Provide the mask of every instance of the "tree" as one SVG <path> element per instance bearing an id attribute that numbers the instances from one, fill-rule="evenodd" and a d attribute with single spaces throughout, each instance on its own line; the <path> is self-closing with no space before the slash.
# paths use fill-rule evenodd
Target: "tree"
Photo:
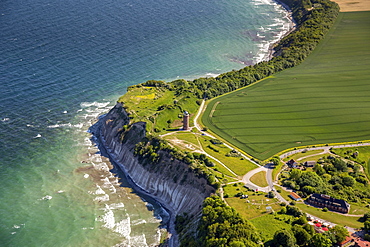
<path id="1" fill-rule="evenodd" d="M 331 162 L 337 170 L 345 172 L 349 171 L 348 170 L 347 163 L 341 159 L 340 158 L 336 158 L 331 161 Z"/>
<path id="2" fill-rule="evenodd" d="M 370 219 L 367 219 L 364 223 L 364 230 L 369 232 L 370 230 Z"/>
<path id="3" fill-rule="evenodd" d="M 280 161 L 280 160 L 279 156 L 274 156 L 274 157 L 270 159 L 270 162 L 275 166 L 279 165 Z"/>
<path id="4" fill-rule="evenodd" d="M 319 193 L 324 190 L 326 189 L 326 185 L 324 181 L 321 178 L 321 177 L 314 172 L 309 171 L 307 172 L 303 172 L 299 179 L 296 181 L 299 185 L 300 187 L 309 186 L 314 187 L 316 192 Z"/>
<path id="5" fill-rule="evenodd" d="M 307 223 L 308 222 L 306 217 L 307 216 L 303 215 L 302 216 L 298 218 L 298 219 L 293 222 L 293 224 L 303 225 Z"/>
<path id="6" fill-rule="evenodd" d="M 362 221 L 366 221 L 366 220 L 370 219 L 370 212 L 366 212 L 362 218 Z"/>
<path id="7" fill-rule="evenodd" d="M 343 242 L 349 234 L 348 230 L 341 226 L 337 225 L 332 228 L 331 228 L 329 232 L 333 234 L 335 237 L 335 242 L 338 243 Z"/>
<path id="8" fill-rule="evenodd" d="M 325 169 L 319 164 L 316 164 L 313 169 L 316 173 L 320 176 L 326 173 Z"/>
<path id="9" fill-rule="evenodd" d="M 306 245 L 311 237 L 309 233 L 301 226 L 299 225 L 294 225 L 292 228 L 293 233 L 296 239 L 297 243 L 299 246 L 303 246 Z"/>
<path id="10" fill-rule="evenodd" d="M 349 176 L 344 176 L 342 179 L 342 184 L 346 186 L 351 187 L 355 184 L 355 179 L 353 177 Z"/>
<path id="11" fill-rule="evenodd" d="M 270 198 L 274 198 L 275 196 L 274 192 L 270 191 L 268 193 L 268 197 Z"/>
<path id="12" fill-rule="evenodd" d="M 298 169 L 292 169 L 290 172 L 290 179 L 294 180 L 298 180 L 301 176 L 302 175 L 302 171 Z"/>
<path id="13" fill-rule="evenodd" d="M 332 242 L 328 237 L 323 234 L 316 234 L 309 240 L 308 245 L 308 247 L 330 247 L 332 246 Z"/>
<path id="14" fill-rule="evenodd" d="M 295 247 L 296 241 L 295 237 L 294 236 L 291 231 L 285 230 L 277 230 L 274 235 L 273 242 L 274 246 L 279 247 Z"/>
<path id="15" fill-rule="evenodd" d="M 307 234 L 308 232 L 310 236 L 313 236 L 315 234 L 315 230 L 313 226 L 308 224 L 304 225 L 303 227 L 307 232 Z"/>
<path id="16" fill-rule="evenodd" d="M 289 204 L 286 208 L 287 210 L 287 214 L 292 215 L 295 217 L 299 217 L 302 216 L 303 213 L 300 210 L 300 209 L 294 206 L 289 206 Z"/>

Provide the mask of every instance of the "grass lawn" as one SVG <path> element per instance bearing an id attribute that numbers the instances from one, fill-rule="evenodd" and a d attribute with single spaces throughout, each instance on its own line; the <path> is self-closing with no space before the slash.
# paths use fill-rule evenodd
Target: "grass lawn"
<path id="1" fill-rule="evenodd" d="M 266 173 L 265 171 L 261 171 L 253 175 L 250 179 L 250 181 L 258 186 L 263 187 L 269 186 L 268 185 L 266 178 Z"/>
<path id="2" fill-rule="evenodd" d="M 351 202 L 350 213 L 350 214 L 357 215 L 362 215 L 368 212 L 370 212 L 370 209 L 365 207 L 364 205 L 356 205 L 352 203 Z"/>
<path id="3" fill-rule="evenodd" d="M 237 210 L 243 217 L 247 219 L 251 219 L 262 215 L 267 214 L 266 207 L 270 206 L 274 211 L 279 211 L 281 208 L 277 199 L 273 198 L 267 198 L 266 195 L 268 194 L 261 192 L 257 192 L 257 193 L 249 191 L 239 183 L 235 186 L 230 184 L 224 187 L 223 187 L 225 195 L 229 195 L 225 199 L 229 205 Z M 245 195 L 249 195 L 247 199 L 242 199 L 239 197 L 235 197 L 236 194 L 240 192 Z"/>
<path id="4" fill-rule="evenodd" d="M 370 50 L 367 45 L 370 38 L 370 12 L 358 12 L 354 13 L 340 13 L 336 23 L 326 37 L 309 57 L 299 66 L 284 71 L 241 90 L 216 98 L 209 102 L 201 121 L 213 132 L 232 144 L 259 159 L 264 160 L 283 150 L 297 146 L 301 146 L 352 141 L 360 141 L 369 139 L 370 133 L 370 98 L 367 94 L 370 90 Z"/>
<path id="5" fill-rule="evenodd" d="M 293 159 L 299 162 L 300 163 L 302 162 L 301 160 L 299 161 L 298 160 L 304 157 L 311 155 L 318 154 L 323 152 L 323 150 L 311 150 L 309 151 L 297 153 L 293 155 L 287 157 L 283 159 L 286 162 L 290 160 L 291 159 Z"/>
<path id="6" fill-rule="evenodd" d="M 276 215 L 270 214 L 266 214 L 264 215 L 250 220 L 253 224 L 261 234 L 261 235 L 265 242 L 272 240 L 274 235 L 277 230 L 286 229 L 291 229 L 291 224 L 286 222 L 293 218 L 292 216 L 286 215 L 282 215 L 278 214 Z"/>
<path id="7" fill-rule="evenodd" d="M 363 223 L 359 222 L 359 217 L 352 217 L 328 211 L 329 212 L 323 212 L 322 209 L 317 208 L 310 206 L 307 205 L 303 203 L 297 203 L 296 206 L 302 210 L 302 211 L 313 215 L 325 220 L 338 224 L 342 226 L 349 226 L 355 228 L 359 228 L 363 227 Z"/>
<path id="8" fill-rule="evenodd" d="M 179 148 L 180 149 L 191 152 L 192 151 L 199 150 L 201 149 L 197 139 L 195 135 L 193 133 L 185 132 L 177 132 L 170 135 L 165 136 L 162 138 L 168 141 L 173 145 Z"/>
<path id="9" fill-rule="evenodd" d="M 317 155 L 305 158 L 299 161 L 301 163 L 303 163 L 307 161 L 316 161 L 316 162 L 321 158 L 328 156 L 330 154 L 320 154 L 322 155 Z"/>
<path id="10" fill-rule="evenodd" d="M 236 174 L 240 176 L 244 175 L 251 170 L 252 170 L 257 167 L 256 165 L 247 160 L 240 157 L 229 157 L 225 155 L 229 153 L 230 153 L 231 150 L 223 144 L 219 144 L 215 145 L 211 143 L 212 138 L 211 138 L 207 136 L 198 135 L 199 141 L 201 144 L 203 148 L 203 150 L 212 156 L 219 160 L 224 164 Z"/>
<path id="11" fill-rule="evenodd" d="M 277 166 L 276 165 L 272 172 L 272 177 L 273 181 L 278 180 L 277 176 L 280 171 L 281 171 L 285 164 L 286 163 L 280 162 L 279 163 Z"/>
<path id="12" fill-rule="evenodd" d="M 293 201 L 292 200 L 289 196 L 290 192 L 285 190 L 281 187 L 276 187 L 276 189 L 280 189 L 281 193 L 280 191 L 280 195 L 284 198 L 289 201 Z"/>
<path id="13" fill-rule="evenodd" d="M 190 93 L 177 96 L 175 95 L 175 91 L 171 91 L 165 88 L 147 87 L 142 86 L 140 87 L 133 87 L 124 95 L 119 98 L 118 102 L 124 103 L 124 106 L 132 119 L 131 122 L 145 121 L 147 124 L 147 130 L 152 134 L 162 134 L 172 129 L 179 129 L 182 125 L 182 114 L 186 109 L 190 114 L 190 125 L 192 125 L 194 117 L 199 107 L 196 103 L 196 97 Z"/>

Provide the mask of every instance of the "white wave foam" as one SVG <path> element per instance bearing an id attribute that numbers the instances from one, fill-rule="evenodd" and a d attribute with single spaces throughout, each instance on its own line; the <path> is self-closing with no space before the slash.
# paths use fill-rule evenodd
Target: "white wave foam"
<path id="1" fill-rule="evenodd" d="M 123 236 L 128 239 L 130 238 L 131 229 L 130 222 L 130 217 L 127 218 L 122 220 L 116 224 L 114 231 L 121 234 Z"/>
<path id="2" fill-rule="evenodd" d="M 102 185 L 104 188 L 108 188 L 111 192 L 112 193 L 116 193 L 116 189 L 114 185 L 111 182 L 108 177 L 104 177 L 106 178 L 100 180 L 104 181 L 104 184 Z"/>
<path id="3" fill-rule="evenodd" d="M 96 185 L 98 189 L 95 191 L 95 194 L 98 195 L 102 194 L 106 194 L 102 188 L 98 185 Z"/>
<path id="4" fill-rule="evenodd" d="M 114 204 L 110 204 L 109 207 L 111 209 L 118 209 L 123 208 L 126 206 L 122 203 L 112 203 Z"/>
<path id="5" fill-rule="evenodd" d="M 146 241 L 146 236 L 144 234 L 140 234 L 142 235 L 132 236 L 130 239 L 130 246 L 141 247 L 148 247 L 147 240 Z"/>
<path id="6" fill-rule="evenodd" d="M 131 224 L 134 225 L 146 224 L 148 222 L 146 220 L 142 219 L 137 219 L 139 220 L 132 221 Z"/>
<path id="7" fill-rule="evenodd" d="M 93 146 L 93 144 L 89 137 L 85 137 L 84 140 L 84 144 L 82 145 L 89 146 Z"/>
<path id="8" fill-rule="evenodd" d="M 92 107 L 90 106 L 95 106 L 99 108 L 102 108 L 107 106 L 111 103 L 109 102 L 100 102 L 102 103 L 98 102 L 83 102 L 79 105 L 83 108 Z"/>
<path id="9" fill-rule="evenodd" d="M 49 128 L 54 128 L 69 127 L 82 128 L 84 125 L 84 123 L 73 124 L 69 123 L 64 123 L 66 124 L 57 124 L 46 126 Z"/>
<path id="10" fill-rule="evenodd" d="M 220 75 L 221 74 L 212 73 L 208 73 L 207 72 L 206 77 L 216 77 Z"/>
<path id="11" fill-rule="evenodd" d="M 99 154 L 95 154 L 91 156 L 91 161 L 101 163 L 102 161 L 101 155 Z"/>
<path id="12" fill-rule="evenodd" d="M 51 200 L 52 198 L 52 196 L 48 195 L 45 196 L 37 200 Z"/>
<path id="13" fill-rule="evenodd" d="M 92 163 L 95 168 L 96 169 L 102 171 L 109 172 L 110 170 L 107 164 L 103 162 L 101 163 L 95 164 L 93 161 Z"/>
<path id="14" fill-rule="evenodd" d="M 114 215 L 113 208 L 106 204 L 104 209 L 105 213 L 102 217 L 100 217 L 95 220 L 102 221 L 105 223 L 103 227 L 110 229 L 126 238 L 128 240 L 130 240 L 131 229 L 130 222 L 130 218 L 127 213 L 126 216 L 128 218 L 126 218 L 116 223 L 116 221 Z"/>
<path id="15" fill-rule="evenodd" d="M 101 202 L 105 201 L 109 201 L 109 199 L 110 199 L 108 194 L 104 194 L 103 196 L 99 196 L 94 199 L 94 201 L 98 201 Z"/>

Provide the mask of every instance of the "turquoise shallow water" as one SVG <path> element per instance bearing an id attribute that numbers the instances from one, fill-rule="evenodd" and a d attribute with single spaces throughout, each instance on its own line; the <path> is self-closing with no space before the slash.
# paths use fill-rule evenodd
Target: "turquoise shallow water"
<path id="1" fill-rule="evenodd" d="M 124 246 L 145 246 L 157 243 L 162 233 L 159 229 L 160 219 L 154 215 L 149 202 L 145 202 L 127 187 L 127 182 L 119 179 L 111 172 L 109 162 L 96 155 L 98 151 L 90 141 L 91 136 L 86 131 L 99 115 L 107 111 L 128 86 L 152 79 L 170 80 L 178 77 L 185 78 L 209 76 L 250 64 L 265 58 L 269 44 L 288 28 L 286 12 L 272 1 L 212 0 L 198 1 L 152 0 L 86 1 L 16 0 L 2 2 L 0 6 L 0 178 L 0 237 L 2 246 L 113 246 L 120 243 Z"/>

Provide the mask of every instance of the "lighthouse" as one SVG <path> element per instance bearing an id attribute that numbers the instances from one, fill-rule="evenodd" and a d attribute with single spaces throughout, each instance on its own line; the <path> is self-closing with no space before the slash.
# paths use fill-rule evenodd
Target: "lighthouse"
<path id="1" fill-rule="evenodd" d="M 187 130 L 191 129 L 189 127 L 189 120 L 190 116 L 188 112 L 186 111 L 184 111 L 183 116 L 183 130 Z"/>

